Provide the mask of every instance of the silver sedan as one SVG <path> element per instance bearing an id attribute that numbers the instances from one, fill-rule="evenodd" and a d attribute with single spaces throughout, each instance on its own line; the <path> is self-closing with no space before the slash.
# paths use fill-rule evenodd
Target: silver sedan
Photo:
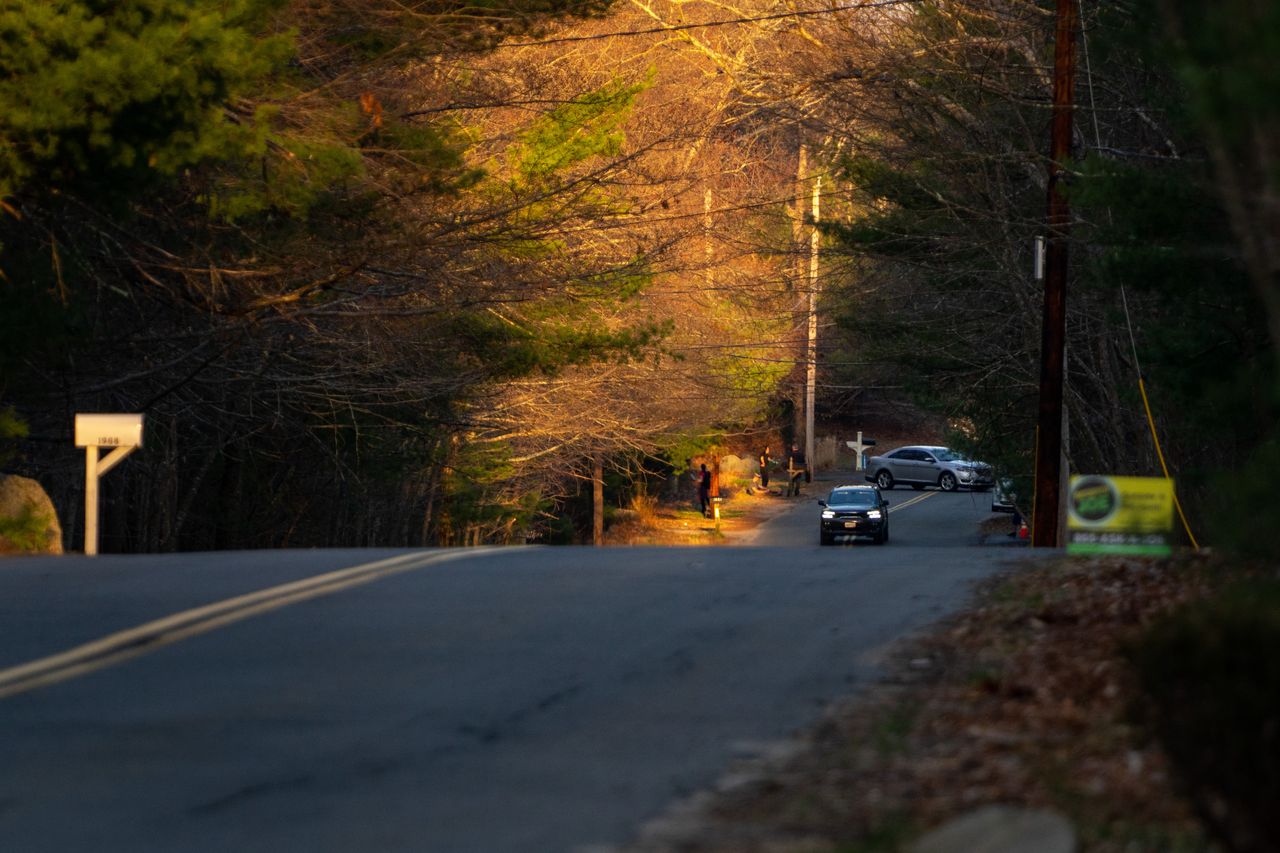
<path id="1" fill-rule="evenodd" d="M 927 486 L 936 486 L 944 491 L 953 491 L 959 488 L 968 488 L 981 491 L 989 490 L 995 482 L 991 465 L 967 459 L 961 454 L 945 447 L 931 446 L 904 446 L 869 459 L 866 466 L 866 480 L 874 483 L 883 490 L 892 489 L 896 484 L 909 485 L 918 490 Z"/>

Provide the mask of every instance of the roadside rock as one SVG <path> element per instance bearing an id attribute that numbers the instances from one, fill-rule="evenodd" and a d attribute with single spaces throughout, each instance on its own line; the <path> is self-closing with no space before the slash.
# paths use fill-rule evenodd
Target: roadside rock
<path id="1" fill-rule="evenodd" d="M 909 853 L 1073 853 L 1078 848 L 1074 830 L 1067 818 L 1053 811 L 1028 809 L 992 804 L 951 820 L 917 840 L 909 848 Z"/>
<path id="2" fill-rule="evenodd" d="M 21 476 L 0 474 L 0 554 L 63 554 L 62 532 L 54 505 L 41 485 L 35 480 Z"/>
<path id="3" fill-rule="evenodd" d="M 735 477 L 744 477 L 748 478 L 759 471 L 758 465 L 754 459 L 744 458 L 731 454 L 720 457 L 720 469 L 722 476 L 727 475 Z"/>

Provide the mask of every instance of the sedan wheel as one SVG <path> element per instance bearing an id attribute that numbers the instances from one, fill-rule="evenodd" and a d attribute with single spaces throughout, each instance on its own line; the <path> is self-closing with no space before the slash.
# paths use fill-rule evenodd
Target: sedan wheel
<path id="1" fill-rule="evenodd" d="M 956 490 L 958 484 L 955 476 L 949 472 L 943 472 L 939 479 L 939 487 L 944 491 L 950 492 Z"/>
<path id="2" fill-rule="evenodd" d="M 883 490 L 889 490 L 893 488 L 894 484 L 894 478 L 888 470 L 881 470 L 876 476 L 876 483 L 879 488 Z"/>

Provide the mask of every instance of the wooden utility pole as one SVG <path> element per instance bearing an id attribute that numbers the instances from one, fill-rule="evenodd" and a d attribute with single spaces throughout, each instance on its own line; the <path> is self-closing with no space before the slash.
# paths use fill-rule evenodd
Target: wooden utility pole
<path id="1" fill-rule="evenodd" d="M 1076 0 L 1057 0 L 1052 132 L 1048 190 L 1048 242 L 1046 259 L 1042 324 L 1042 340 L 1033 519 L 1032 547 L 1057 547 L 1060 536 L 1061 488 L 1064 474 L 1062 461 L 1064 409 L 1063 405 L 1066 325 L 1066 298 L 1070 212 L 1062 187 L 1069 161 L 1073 128 L 1075 49 Z"/>
<path id="2" fill-rule="evenodd" d="M 806 259 L 802 250 L 804 242 L 804 211 L 806 200 L 807 160 L 807 146 L 801 142 L 798 153 L 794 204 L 792 210 L 792 232 L 795 266 L 793 277 L 794 286 L 798 291 L 806 277 Z M 797 389 L 792 399 L 794 404 L 792 442 L 798 442 L 799 434 L 804 428 L 805 410 L 803 398 Z M 797 315 L 807 310 L 807 304 L 802 296 L 796 303 Z M 790 451 L 789 445 L 785 450 Z"/>
<path id="3" fill-rule="evenodd" d="M 812 194 L 812 214 L 810 258 L 809 264 L 808 313 L 808 330 L 806 355 L 807 371 L 805 407 L 805 447 L 806 461 L 812 470 L 814 463 L 815 441 L 814 432 L 814 416 L 816 389 L 817 329 L 818 270 L 819 264 L 819 233 L 818 229 L 821 183 L 821 175 L 815 179 Z"/>

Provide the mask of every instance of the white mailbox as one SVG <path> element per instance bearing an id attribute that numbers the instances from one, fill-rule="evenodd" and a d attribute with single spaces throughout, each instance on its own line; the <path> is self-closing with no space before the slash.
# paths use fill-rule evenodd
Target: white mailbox
<path id="1" fill-rule="evenodd" d="M 109 414 L 89 413 L 75 415 L 75 446 L 86 448 L 85 523 L 85 555 L 97 555 L 99 540 L 98 530 L 99 522 L 99 478 L 120 462 L 135 449 L 143 445 L 144 414 Z M 112 448 L 105 457 L 99 458 L 99 448 Z"/>
<path id="2" fill-rule="evenodd" d="M 141 447 L 143 443 L 144 414 L 75 414 L 75 447 Z"/>

